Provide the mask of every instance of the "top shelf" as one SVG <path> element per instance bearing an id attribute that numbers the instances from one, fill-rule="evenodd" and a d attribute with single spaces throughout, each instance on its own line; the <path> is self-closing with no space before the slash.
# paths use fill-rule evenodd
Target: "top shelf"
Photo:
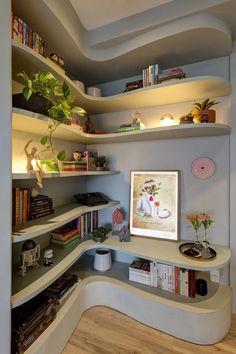
<path id="1" fill-rule="evenodd" d="M 180 80 L 176 80 L 131 91 L 107 97 L 93 97 L 83 93 L 74 83 L 71 79 L 60 71 L 56 66 L 52 64 L 46 59 L 30 48 L 13 40 L 12 44 L 13 52 L 13 78 L 16 79 L 16 74 L 26 69 L 27 73 L 33 73 L 39 71 L 50 71 L 59 79 L 66 82 L 70 86 L 71 92 L 75 97 L 75 104 L 81 106 L 90 114 L 96 114 L 113 112 L 169 104 L 214 97 L 226 96 L 230 94 L 231 90 L 230 83 L 220 77 L 210 76 L 204 76 L 188 78 Z"/>

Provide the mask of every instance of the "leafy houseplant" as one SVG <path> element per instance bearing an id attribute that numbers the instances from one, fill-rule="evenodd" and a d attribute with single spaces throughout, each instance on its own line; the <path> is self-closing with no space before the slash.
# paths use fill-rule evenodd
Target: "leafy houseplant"
<path id="1" fill-rule="evenodd" d="M 106 228 L 102 227 L 99 227 L 95 229 L 94 228 L 93 233 L 92 231 L 94 241 L 99 242 L 103 242 L 107 239 L 106 234 L 110 231 Z"/>
<path id="2" fill-rule="evenodd" d="M 210 100 L 209 98 L 201 102 L 196 102 L 193 104 L 194 108 L 192 112 L 195 117 L 195 122 L 197 123 L 201 123 L 205 122 L 214 123 L 215 121 L 215 110 L 211 109 L 210 108 L 219 103 L 219 102 L 212 100 Z"/>
<path id="3" fill-rule="evenodd" d="M 34 74 L 32 78 L 31 78 L 24 72 L 18 74 L 24 81 L 23 95 L 26 102 L 33 98 L 32 105 L 33 107 L 29 109 L 35 112 L 34 101 L 38 97 L 44 100 L 44 110 L 38 113 L 45 113 L 52 119 L 48 126 L 47 130 L 48 134 L 42 137 L 40 142 L 45 147 L 40 153 L 48 151 L 50 156 L 47 158 L 40 161 L 41 165 L 45 167 L 46 165 L 46 170 L 59 170 L 58 161 L 63 161 L 65 158 L 65 151 L 63 150 L 56 154 L 52 141 L 52 137 L 60 123 L 69 124 L 71 123 L 72 115 L 73 113 L 83 115 L 87 114 L 82 108 L 77 106 L 72 108 L 71 105 L 75 98 L 70 94 L 69 86 L 64 82 L 63 83 L 55 78 L 50 72 L 39 72 Z M 14 96 L 13 98 L 13 106 L 14 104 Z M 19 108 L 25 108 L 24 106 Z"/>
<path id="4" fill-rule="evenodd" d="M 108 160 L 106 156 L 97 156 L 95 159 L 95 163 L 97 171 L 98 170 L 104 170 L 108 162 Z"/>

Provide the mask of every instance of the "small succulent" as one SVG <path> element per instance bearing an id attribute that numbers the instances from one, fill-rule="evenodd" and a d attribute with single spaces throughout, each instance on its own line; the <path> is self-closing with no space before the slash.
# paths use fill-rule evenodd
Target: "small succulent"
<path id="1" fill-rule="evenodd" d="M 95 162 L 96 166 L 104 167 L 108 161 L 107 157 L 105 156 L 98 156 L 95 158 Z"/>
<path id="2" fill-rule="evenodd" d="M 201 102 L 197 102 L 193 103 L 194 109 L 198 111 L 204 110 L 208 110 L 213 106 L 219 103 L 219 102 L 212 100 L 210 100 L 209 98 L 205 100 L 200 103 Z"/>
<path id="3" fill-rule="evenodd" d="M 110 230 L 104 227 L 99 227 L 95 229 L 92 232 L 94 241 L 103 243 L 107 238 L 106 235 L 109 231 Z"/>

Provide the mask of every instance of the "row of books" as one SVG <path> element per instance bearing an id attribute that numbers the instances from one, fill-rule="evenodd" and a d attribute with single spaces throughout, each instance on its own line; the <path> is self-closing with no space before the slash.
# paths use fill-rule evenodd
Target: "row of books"
<path id="1" fill-rule="evenodd" d="M 12 224 L 16 226 L 28 221 L 35 219 L 54 213 L 53 204 L 52 199 L 47 196 L 43 195 L 38 195 L 35 197 L 30 196 L 30 189 L 24 188 L 14 187 L 12 193 L 12 199 L 13 197 L 12 206 Z"/>
<path id="2" fill-rule="evenodd" d="M 34 31 L 20 18 L 12 13 L 12 39 L 16 39 L 19 43 L 23 44 L 31 48 L 43 56 L 46 57 L 48 56 L 48 45 L 46 41 L 42 39 L 42 38 L 38 33 Z"/>
<path id="3" fill-rule="evenodd" d="M 92 171 L 96 170 L 95 159 L 97 156 L 97 152 L 93 151 L 83 150 L 85 151 L 77 151 L 73 153 L 74 158 L 75 156 L 77 157 L 73 160 L 67 161 L 69 160 L 64 160 L 62 163 L 61 170 L 64 172 L 69 172 L 88 171 Z"/>
<path id="4" fill-rule="evenodd" d="M 174 68 L 167 70 L 163 73 L 159 74 L 158 77 L 157 83 L 163 83 L 161 82 L 169 80 L 174 79 L 180 79 L 185 78 L 186 75 L 185 74 L 182 69 L 178 67 L 179 68 Z"/>
<path id="5" fill-rule="evenodd" d="M 119 132 L 124 132 L 138 130 L 143 129 L 144 127 L 143 123 L 139 122 L 135 123 L 125 124 L 120 125 L 119 129 L 118 127 L 116 131 L 116 132 L 121 133 Z"/>
<path id="6" fill-rule="evenodd" d="M 154 65 L 150 65 L 145 69 L 143 71 L 143 87 L 151 86 L 157 84 L 158 82 L 158 77 L 161 71 L 160 66 L 157 64 L 152 64 Z"/>
<path id="7" fill-rule="evenodd" d="M 54 245 L 65 248 L 72 245 L 80 239 L 82 239 L 88 234 L 98 227 L 98 210 L 94 211 L 88 212 L 82 215 L 61 227 L 51 232 L 51 243 Z"/>
<path id="8" fill-rule="evenodd" d="M 151 262 L 147 260 L 135 260 L 129 267 L 129 280 L 155 287 L 177 294 L 193 298 L 196 296 L 196 272 L 193 270 L 178 267 L 157 262 Z"/>

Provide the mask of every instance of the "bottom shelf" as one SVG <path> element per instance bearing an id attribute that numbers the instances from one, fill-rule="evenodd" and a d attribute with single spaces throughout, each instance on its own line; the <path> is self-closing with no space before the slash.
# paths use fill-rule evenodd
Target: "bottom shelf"
<path id="1" fill-rule="evenodd" d="M 57 314 L 56 318 L 43 334 L 37 339 L 25 353 L 44 354 L 60 354 L 73 332 L 84 311 L 94 306 L 101 305 L 110 307 L 127 315 L 144 324 L 167 333 L 175 337 L 194 343 L 207 345 L 215 343 L 221 340 L 227 333 L 230 327 L 231 317 L 231 290 L 229 286 L 224 285 L 220 285 L 213 296 L 192 304 L 173 301 L 150 293 L 101 273 L 100 275 L 96 272 L 97 276 L 91 274 L 78 285 L 70 297 Z M 77 270 L 80 274 L 84 273 L 83 269 Z M 82 263 L 77 262 L 77 266 L 83 267 Z"/>

